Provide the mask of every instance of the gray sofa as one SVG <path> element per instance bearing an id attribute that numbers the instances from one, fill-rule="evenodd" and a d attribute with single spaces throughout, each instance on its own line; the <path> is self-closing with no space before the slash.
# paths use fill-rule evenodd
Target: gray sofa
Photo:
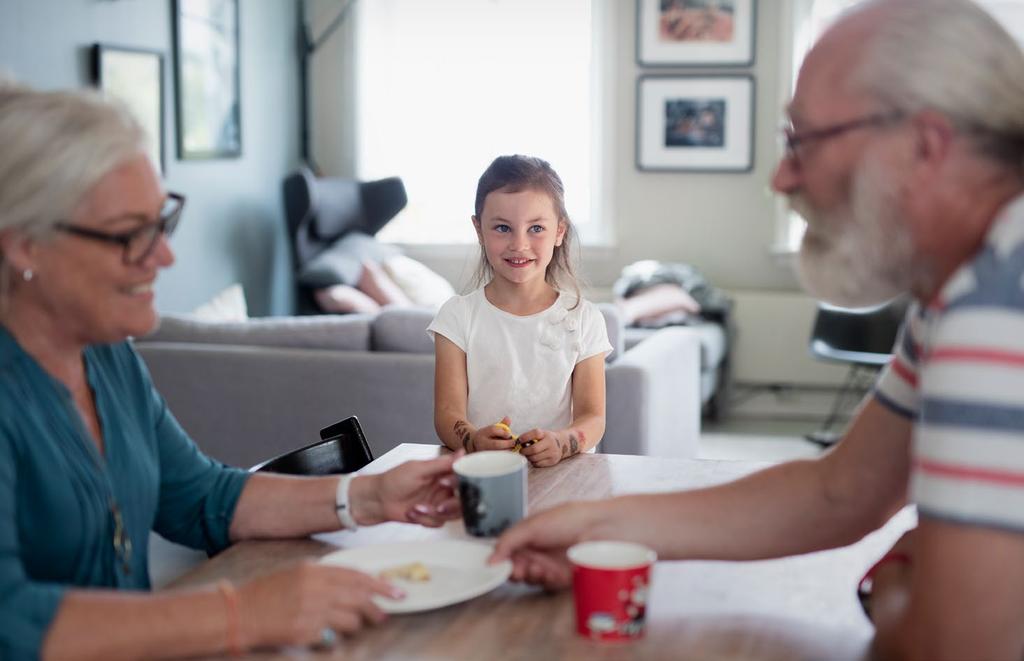
<path id="1" fill-rule="evenodd" d="M 729 373 L 729 340 L 728 322 L 701 321 L 684 326 L 699 337 L 701 370 L 700 379 L 700 392 L 704 412 L 711 420 L 719 420 L 724 413 L 728 397 Z M 626 351 L 649 338 L 660 329 L 626 327 L 624 333 L 624 347 Z"/>
<path id="2" fill-rule="evenodd" d="M 318 439 L 318 429 L 350 415 L 358 416 L 375 457 L 403 442 L 438 443 L 433 424 L 433 345 L 424 330 L 433 316 L 429 310 L 387 309 L 374 316 L 361 315 L 263 318 L 239 322 L 207 322 L 181 317 L 165 317 L 158 330 L 135 344 L 174 414 L 206 453 L 228 464 L 247 466 Z M 697 335 L 684 327 L 660 330 L 627 351 L 623 347 L 623 329 L 614 307 L 602 305 L 614 349 L 607 362 L 607 428 L 600 452 L 668 456 L 695 456 L 700 427 L 700 343 Z"/>

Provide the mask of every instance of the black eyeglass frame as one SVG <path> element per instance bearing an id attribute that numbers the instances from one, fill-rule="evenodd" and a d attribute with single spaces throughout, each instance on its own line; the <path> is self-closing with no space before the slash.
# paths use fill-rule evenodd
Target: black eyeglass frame
<path id="1" fill-rule="evenodd" d="M 895 110 L 875 113 L 844 122 L 824 127 L 796 132 L 791 125 L 782 128 L 782 134 L 784 141 L 787 158 L 791 159 L 794 163 L 799 164 L 800 160 L 797 150 L 801 145 L 827 140 L 857 129 L 886 125 L 904 119 L 907 115 L 902 111 Z"/>
<path id="2" fill-rule="evenodd" d="M 120 233 L 108 233 L 63 222 L 55 223 L 55 229 L 83 238 L 114 244 L 121 245 L 123 249 L 122 258 L 125 265 L 138 265 L 151 255 L 161 236 L 170 236 L 175 230 L 179 222 L 186 200 L 184 195 L 168 191 L 164 206 L 170 201 L 176 202 L 176 206 L 168 213 L 162 213 L 159 219 L 154 223 L 148 223 L 131 231 Z M 152 233 L 152 237 L 141 254 L 136 259 L 131 259 L 129 253 L 132 243 L 148 233 Z"/>

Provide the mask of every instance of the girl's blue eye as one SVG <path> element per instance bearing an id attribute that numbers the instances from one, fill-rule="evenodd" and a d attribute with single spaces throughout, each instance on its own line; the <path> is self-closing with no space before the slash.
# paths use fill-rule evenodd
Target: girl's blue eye
<path id="1" fill-rule="evenodd" d="M 510 227 L 507 225 L 502 224 L 504 225 L 495 225 L 494 230 L 500 233 L 505 233 L 509 231 L 510 231 Z"/>
<path id="2" fill-rule="evenodd" d="M 532 226 L 531 226 L 529 231 L 534 233 L 538 233 L 543 232 L 545 228 L 543 226 L 539 225 L 534 225 Z"/>

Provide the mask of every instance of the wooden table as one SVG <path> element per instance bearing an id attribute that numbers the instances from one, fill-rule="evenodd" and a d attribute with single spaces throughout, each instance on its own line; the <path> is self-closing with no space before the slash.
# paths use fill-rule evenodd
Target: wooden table
<path id="1" fill-rule="evenodd" d="M 653 572 L 645 638 L 631 643 L 594 643 L 576 635 L 571 591 L 551 595 L 536 588 L 507 584 L 475 600 L 429 612 L 392 617 L 385 624 L 342 642 L 338 648 L 328 652 L 291 649 L 250 655 L 262 659 L 326 658 L 378 660 L 389 659 L 646 659 L 650 658 L 809 659 L 845 659 L 865 657 L 873 630 L 861 612 L 855 596 L 855 581 L 916 519 L 907 508 L 880 530 L 854 545 L 842 549 L 777 560 L 738 563 L 701 561 L 659 562 Z M 529 507 L 534 512 L 568 500 L 600 498 L 618 494 L 692 488 L 728 481 L 766 465 L 752 462 L 710 461 L 596 454 L 576 456 L 554 467 L 529 470 Z M 397 522 L 298 541 L 245 542 L 235 545 L 176 581 L 173 586 L 195 585 L 225 578 L 240 580 L 299 559 L 320 556 L 337 548 L 398 541 L 466 536 L 460 520 L 435 530 Z M 373 462 L 365 471 L 379 472 L 410 459 L 436 457 L 438 446 L 403 444 Z"/>

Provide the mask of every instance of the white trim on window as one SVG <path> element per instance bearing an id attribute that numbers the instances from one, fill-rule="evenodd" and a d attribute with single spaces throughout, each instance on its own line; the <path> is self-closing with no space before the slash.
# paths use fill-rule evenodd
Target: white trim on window
<path id="1" fill-rule="evenodd" d="M 784 101 L 779 107 L 775 124 L 777 130 L 781 129 L 786 119 L 785 107 L 791 98 L 798 68 L 798 63 L 806 49 L 806 18 L 810 12 L 810 6 L 814 0 L 780 0 L 779 37 L 780 42 L 778 68 L 779 98 Z M 784 196 L 776 196 L 775 205 L 775 225 L 774 240 L 770 250 L 773 255 L 784 257 L 794 254 L 798 249 L 802 230 L 799 217 L 791 211 L 788 202 Z M 774 163 L 779 163 L 784 153 L 784 147 L 780 138 L 775 143 L 775 156 Z"/>
<path id="2" fill-rule="evenodd" d="M 459 0 L 372 0 L 357 13 L 356 175 L 363 180 L 402 175 L 409 194 L 409 207 L 379 233 L 380 239 L 406 245 L 465 245 L 476 241 L 470 224 L 476 180 L 492 158 L 503 153 L 527 153 L 549 159 L 566 183 L 566 201 L 584 244 L 608 244 L 612 238 L 610 222 L 611 171 L 602 156 L 614 143 L 604 115 L 614 72 L 605 43 L 611 17 L 610 0 L 520 0 L 482 3 Z M 578 22 L 583 15 L 589 16 L 589 25 Z"/>
<path id="3" fill-rule="evenodd" d="M 780 97 L 787 103 L 792 96 L 800 66 L 805 56 L 826 26 L 834 20 L 840 12 L 862 0 L 780 0 L 780 14 L 781 18 L 780 35 L 781 42 L 779 68 Z M 775 235 L 771 253 L 783 256 L 793 255 L 798 251 L 805 227 L 805 221 L 791 209 L 784 196 L 779 196 L 776 207 Z M 777 122 L 781 128 L 786 119 L 784 104 Z M 781 138 L 777 143 L 777 156 L 780 160 L 784 150 Z"/>

